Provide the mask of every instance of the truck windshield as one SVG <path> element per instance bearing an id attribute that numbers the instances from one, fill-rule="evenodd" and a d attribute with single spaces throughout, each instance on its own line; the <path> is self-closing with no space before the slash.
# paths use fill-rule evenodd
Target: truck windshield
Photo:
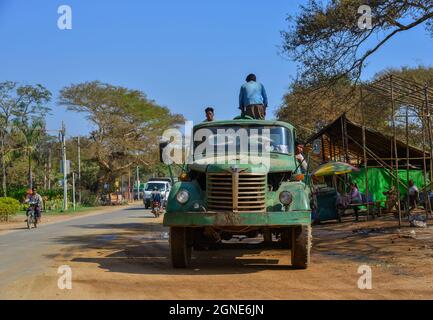
<path id="1" fill-rule="evenodd" d="M 236 152 L 239 153 L 241 149 L 240 145 L 242 140 L 239 133 L 242 131 L 247 137 L 249 147 L 253 143 L 258 144 L 258 151 L 261 152 L 263 147 L 265 144 L 265 140 L 269 142 L 269 152 L 277 153 L 290 154 L 293 152 L 293 145 L 292 136 L 290 130 L 284 127 L 268 126 L 250 126 L 246 127 L 236 126 L 223 127 L 212 127 L 202 128 L 194 132 L 194 151 L 198 150 L 197 148 L 205 143 L 214 147 L 216 153 L 222 150 L 227 153 L 230 150 L 229 145 L 236 145 Z M 221 148 L 222 144 L 225 147 Z"/>
<path id="2" fill-rule="evenodd" d="M 165 191 L 165 184 L 161 183 L 148 183 L 146 187 L 145 191 L 153 191 L 154 187 L 157 187 L 159 191 Z"/>

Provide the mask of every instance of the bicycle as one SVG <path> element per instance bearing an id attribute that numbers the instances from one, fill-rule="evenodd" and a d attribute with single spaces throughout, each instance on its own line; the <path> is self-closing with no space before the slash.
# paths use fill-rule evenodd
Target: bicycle
<path id="1" fill-rule="evenodd" d="M 35 215 L 35 211 L 36 203 L 30 203 L 30 205 L 26 212 L 27 216 L 27 225 L 28 229 L 29 229 L 33 228 L 32 227 L 33 224 L 34 228 L 37 228 L 38 221 L 36 216 Z"/>

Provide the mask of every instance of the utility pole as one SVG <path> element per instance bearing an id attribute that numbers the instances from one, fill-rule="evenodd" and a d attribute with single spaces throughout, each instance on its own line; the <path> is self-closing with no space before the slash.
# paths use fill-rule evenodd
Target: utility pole
<path id="1" fill-rule="evenodd" d="M 130 203 L 131 199 L 131 171 L 129 167 L 128 172 L 128 200 Z"/>
<path id="2" fill-rule="evenodd" d="M 140 200 L 140 183 L 139 172 L 139 168 L 137 165 L 136 170 L 136 174 L 137 188 L 138 196 L 137 194 L 137 199 Z"/>
<path id="3" fill-rule="evenodd" d="M 81 158 L 80 141 L 80 136 L 78 136 L 77 141 L 77 145 L 78 163 L 78 201 L 81 205 L 82 198 L 81 197 Z"/>
<path id="4" fill-rule="evenodd" d="M 48 151 L 48 190 L 51 190 L 51 176 L 52 162 L 51 164 L 52 159 L 52 155 L 51 146 Z"/>
<path id="5" fill-rule="evenodd" d="M 68 208 L 67 186 L 67 169 L 66 148 L 66 131 L 64 122 L 62 120 L 62 127 L 60 132 L 61 136 L 62 159 L 63 167 L 63 209 L 65 212 Z"/>
<path id="6" fill-rule="evenodd" d="M 75 172 L 72 172 L 72 196 L 73 208 L 75 212 L 76 206 L 76 198 L 75 181 Z"/>

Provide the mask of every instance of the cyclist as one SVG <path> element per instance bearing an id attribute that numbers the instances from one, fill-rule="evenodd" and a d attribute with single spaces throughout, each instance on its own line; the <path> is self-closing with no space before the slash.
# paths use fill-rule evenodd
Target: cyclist
<path id="1" fill-rule="evenodd" d="M 156 185 L 153 189 L 152 194 L 152 201 L 161 202 L 161 193 L 157 186 Z"/>
<path id="2" fill-rule="evenodd" d="M 36 217 L 38 223 L 40 223 L 41 219 L 41 213 L 43 205 L 43 200 L 40 194 L 37 193 L 37 190 L 34 186 L 32 189 L 28 189 L 27 192 L 27 196 L 24 202 L 29 203 L 34 206 L 34 207 L 35 219 Z M 28 214 L 28 213 L 29 212 L 25 213 Z"/>

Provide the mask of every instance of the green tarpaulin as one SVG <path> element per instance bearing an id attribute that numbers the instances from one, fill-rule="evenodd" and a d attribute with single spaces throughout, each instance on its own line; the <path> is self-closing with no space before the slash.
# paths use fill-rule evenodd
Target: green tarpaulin
<path id="1" fill-rule="evenodd" d="M 382 193 L 387 191 L 396 183 L 396 179 L 391 176 L 388 169 L 380 168 L 368 168 L 368 177 L 369 195 L 372 195 L 374 201 L 386 200 L 386 196 Z M 361 168 L 359 172 L 353 172 L 348 174 L 353 182 L 357 183 L 360 192 L 364 194 L 366 193 L 365 182 L 365 169 Z M 412 179 L 420 191 L 424 186 L 423 170 L 409 170 L 409 179 Z M 401 196 L 405 196 L 407 191 L 406 186 L 408 185 L 407 170 L 399 170 L 400 188 Z M 427 185 L 429 182 L 427 176 Z M 394 176 L 396 173 L 394 170 Z"/>

